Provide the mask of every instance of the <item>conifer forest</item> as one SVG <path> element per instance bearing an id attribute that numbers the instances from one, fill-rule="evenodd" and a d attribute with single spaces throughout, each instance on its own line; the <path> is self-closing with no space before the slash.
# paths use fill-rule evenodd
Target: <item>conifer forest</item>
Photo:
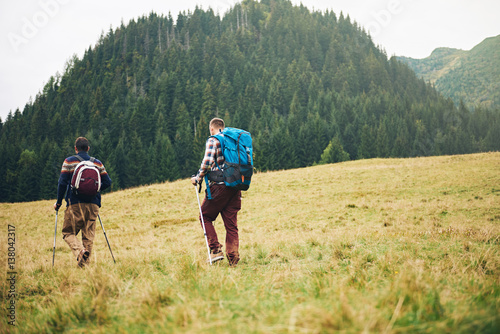
<path id="1" fill-rule="evenodd" d="M 259 171 L 299 168 L 316 164 L 360 159 L 460 154 L 500 150 L 500 110 L 493 108 L 467 108 L 464 103 L 455 104 L 417 76 L 407 65 L 386 54 L 382 47 L 375 45 L 366 30 L 342 13 L 314 11 L 303 6 L 295 6 L 287 0 L 245 0 L 224 14 L 216 14 L 213 10 L 199 8 L 173 16 L 151 13 L 103 33 L 95 44 L 87 49 L 81 59 L 75 56 L 67 62 L 64 72 L 50 78 L 37 96 L 0 122 L 0 202 L 16 202 L 55 198 L 61 165 L 67 156 L 74 154 L 74 141 L 79 136 L 88 137 L 91 147 L 89 154 L 103 162 L 114 183 L 110 191 L 189 177 L 199 168 L 209 133 L 208 124 L 212 117 L 222 117 L 228 126 L 242 128 L 251 132 L 253 137 L 255 169 Z"/>

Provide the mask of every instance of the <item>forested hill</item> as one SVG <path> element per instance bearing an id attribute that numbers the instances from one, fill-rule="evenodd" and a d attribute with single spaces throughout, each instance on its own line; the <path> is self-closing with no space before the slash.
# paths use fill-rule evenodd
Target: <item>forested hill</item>
<path id="1" fill-rule="evenodd" d="M 433 51 L 429 57 L 422 59 L 416 59 L 404 57 L 397 58 L 409 65 L 416 73 L 418 77 L 422 77 L 426 81 L 435 85 L 436 89 L 444 95 L 451 98 L 458 106 L 461 100 L 468 106 L 472 108 L 478 106 L 500 108 L 500 35 L 486 39 L 469 51 L 447 48 L 439 48 Z"/>
<path id="2" fill-rule="evenodd" d="M 89 48 L 81 59 L 74 57 L 60 76 L 52 77 L 34 101 L 10 115 L 1 127 L 0 152 L 0 201 L 23 201 L 55 197 L 57 180 L 64 157 L 74 153 L 73 144 L 77 136 L 86 136 L 91 142 L 91 154 L 103 161 L 113 181 L 113 190 L 190 176 L 199 168 L 208 132 L 208 121 L 215 116 L 224 117 L 228 126 L 244 128 L 254 135 L 255 167 L 260 171 L 294 168 L 321 162 L 378 157 L 401 157 L 474 152 L 500 149 L 500 117 L 498 111 L 477 110 L 473 113 L 463 107 L 458 108 L 421 79 L 407 66 L 378 49 L 364 30 L 342 13 L 312 11 L 283 0 L 263 0 L 259 2 L 248 0 L 236 5 L 221 18 L 211 10 L 196 8 L 191 12 L 178 14 L 176 18 L 153 13 L 103 34 L 95 46 Z"/>

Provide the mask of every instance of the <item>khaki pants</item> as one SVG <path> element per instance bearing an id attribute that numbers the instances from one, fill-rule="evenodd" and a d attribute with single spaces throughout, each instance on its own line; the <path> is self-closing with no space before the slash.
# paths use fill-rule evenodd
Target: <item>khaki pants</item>
<path id="1" fill-rule="evenodd" d="M 63 228 L 62 230 L 63 238 L 69 246 L 76 259 L 84 248 L 91 254 L 95 235 L 96 221 L 98 215 L 99 209 L 98 205 L 90 203 L 79 203 L 68 206 L 65 211 Z M 76 237 L 81 230 L 82 236 L 82 243 Z"/>

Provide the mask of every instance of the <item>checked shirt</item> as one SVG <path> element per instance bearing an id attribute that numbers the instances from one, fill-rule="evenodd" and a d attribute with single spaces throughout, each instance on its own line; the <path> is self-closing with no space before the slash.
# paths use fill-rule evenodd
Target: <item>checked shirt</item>
<path id="1" fill-rule="evenodd" d="M 215 160 L 219 166 L 223 165 L 225 161 L 219 140 L 211 136 L 206 143 L 206 148 L 204 157 L 197 175 L 196 174 L 196 179 L 198 183 L 202 182 L 204 177 L 210 170 L 218 170 Z"/>

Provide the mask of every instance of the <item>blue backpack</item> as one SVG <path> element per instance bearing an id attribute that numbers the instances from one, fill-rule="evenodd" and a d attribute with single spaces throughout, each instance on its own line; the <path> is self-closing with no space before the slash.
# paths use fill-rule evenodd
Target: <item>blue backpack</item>
<path id="1" fill-rule="evenodd" d="M 216 163 L 219 170 L 211 172 L 206 178 L 209 199 L 211 198 L 208 185 L 208 179 L 217 182 L 224 182 L 225 186 L 241 190 L 248 190 L 251 182 L 251 178 L 253 174 L 253 151 L 251 134 L 247 131 L 235 128 L 226 127 L 223 131 L 211 137 L 217 138 L 221 145 L 221 149 L 225 159 L 224 165 L 220 166 Z"/>

